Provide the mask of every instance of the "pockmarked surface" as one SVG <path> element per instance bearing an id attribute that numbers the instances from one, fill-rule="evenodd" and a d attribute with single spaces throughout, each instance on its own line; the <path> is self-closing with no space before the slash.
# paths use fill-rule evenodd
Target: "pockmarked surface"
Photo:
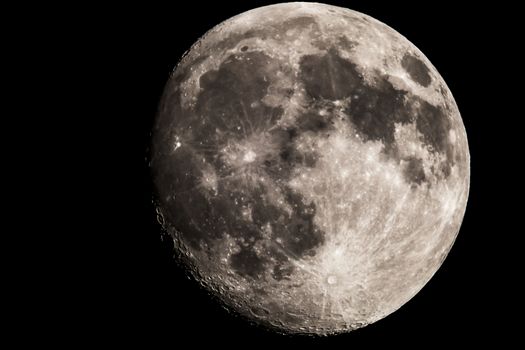
<path id="1" fill-rule="evenodd" d="M 439 268 L 455 240 L 465 211 L 469 185 L 469 153 L 465 130 L 457 107 L 447 85 L 425 56 L 409 41 L 389 27 L 361 13 L 332 6 L 309 3 L 287 3 L 259 8 L 239 15 L 215 27 L 193 46 L 173 73 L 165 89 L 153 133 L 151 166 L 165 228 L 172 234 L 193 273 L 230 308 L 258 322 L 285 332 L 325 334 L 349 331 L 377 321 L 399 308 L 416 294 Z"/>

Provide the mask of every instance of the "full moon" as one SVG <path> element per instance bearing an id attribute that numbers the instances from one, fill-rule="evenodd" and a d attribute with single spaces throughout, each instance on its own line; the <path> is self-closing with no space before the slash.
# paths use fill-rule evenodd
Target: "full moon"
<path id="1" fill-rule="evenodd" d="M 314 3 L 286 3 L 254 9 L 222 22 L 203 36 L 183 57 L 166 85 L 152 133 L 151 172 L 156 191 L 156 203 L 165 229 L 171 234 L 187 269 L 229 309 L 271 329 L 286 333 L 332 334 L 351 331 L 386 317 L 411 299 L 432 278 L 454 243 L 464 215 L 469 190 L 470 158 L 466 134 L 456 103 L 438 71 L 414 45 L 390 27 L 366 15 L 343 8 Z"/>

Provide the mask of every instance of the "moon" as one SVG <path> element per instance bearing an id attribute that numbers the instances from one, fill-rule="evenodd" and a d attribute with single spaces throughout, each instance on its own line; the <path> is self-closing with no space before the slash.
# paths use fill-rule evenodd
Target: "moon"
<path id="1" fill-rule="evenodd" d="M 170 233 L 189 271 L 230 310 L 278 332 L 326 335 L 351 331 L 382 319 L 410 300 L 438 270 L 457 236 L 466 207 L 470 174 L 470 157 L 465 129 L 454 98 L 437 70 L 415 46 L 390 27 L 366 15 L 348 9 L 316 3 L 286 3 L 253 9 L 223 22 L 204 35 L 183 57 L 166 85 L 152 133 L 151 169 L 157 204 L 164 228 Z"/>

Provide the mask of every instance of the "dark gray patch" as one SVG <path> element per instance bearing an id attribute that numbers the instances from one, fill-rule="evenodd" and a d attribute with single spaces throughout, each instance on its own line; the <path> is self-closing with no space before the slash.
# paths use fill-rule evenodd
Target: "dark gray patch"
<path id="1" fill-rule="evenodd" d="M 299 118 L 298 122 L 292 127 L 286 129 L 278 128 L 271 130 L 272 139 L 271 143 L 280 151 L 275 156 L 271 156 L 264 160 L 262 164 L 266 173 L 276 181 L 288 179 L 294 167 L 301 165 L 308 167 L 314 167 L 319 157 L 316 151 L 300 151 L 296 148 L 295 141 L 298 136 L 305 132 L 321 133 L 333 130 L 333 126 L 329 118 L 315 113 L 307 113 Z"/>
<path id="2" fill-rule="evenodd" d="M 451 126 L 450 121 L 445 111 L 440 107 L 433 106 L 428 102 L 417 97 L 412 97 L 415 102 L 417 115 L 416 124 L 418 131 L 423 135 L 423 142 L 431 146 L 433 151 L 447 154 L 448 149 L 451 147 L 448 136 Z"/>
<path id="3" fill-rule="evenodd" d="M 332 49 L 323 55 L 312 55 L 303 57 L 300 63 L 300 77 L 310 98 L 314 100 L 338 100 L 350 97 L 351 103 L 346 112 L 352 122 L 367 140 L 382 140 L 388 150 L 394 142 L 394 123 L 406 123 L 411 121 L 410 115 L 406 110 L 404 99 L 406 92 L 395 89 L 385 77 L 379 77 L 376 83 L 372 86 L 367 84 L 353 63 L 340 57 L 336 50 Z"/>
<path id="4" fill-rule="evenodd" d="M 294 164 L 300 163 L 300 159 L 301 155 L 300 153 L 296 151 L 293 145 L 289 144 L 280 150 L 279 155 L 281 159 L 285 162 L 289 163 Z"/>
<path id="5" fill-rule="evenodd" d="M 348 118 L 365 140 L 381 141 L 384 146 L 384 152 L 390 157 L 398 159 L 399 155 L 394 135 L 396 123 L 407 124 L 415 121 L 418 130 L 422 135 L 422 142 L 429 146 L 429 150 L 446 155 L 447 161 L 440 173 L 445 177 L 450 173 L 450 167 L 453 163 L 453 149 L 448 140 L 448 133 L 450 129 L 450 122 L 444 109 L 434 106 L 418 97 L 405 91 L 396 89 L 390 82 L 387 76 L 383 76 L 376 72 L 374 81 L 371 85 L 365 81 L 358 71 L 355 64 L 342 58 L 334 48 L 324 54 L 304 56 L 300 63 L 300 76 L 310 101 L 310 108 L 317 109 L 330 104 L 326 100 L 332 101 L 349 98 L 350 103 L 345 112 Z M 413 180 L 420 181 L 421 176 L 416 176 Z"/>
<path id="6" fill-rule="evenodd" d="M 409 183 L 419 185 L 424 182 L 426 178 L 423 166 L 423 160 L 419 158 L 414 157 L 410 157 L 405 159 L 406 165 L 403 172 L 405 177 L 405 180 Z"/>
<path id="7" fill-rule="evenodd" d="M 167 156 L 160 158 L 152 169 L 155 184 L 162 207 L 166 209 L 165 214 L 167 220 L 173 228 L 182 233 L 186 242 L 194 248 L 199 249 L 201 240 L 212 240 L 221 236 L 221 231 L 214 220 L 210 220 L 209 213 L 213 211 L 212 205 L 215 203 L 209 201 L 202 193 L 193 190 L 198 186 L 200 173 L 199 166 L 194 160 L 191 153 L 182 148 L 173 156 Z M 171 200 L 166 199 L 167 195 L 173 196 Z M 173 164 L 177 164 L 176 168 Z"/>
<path id="8" fill-rule="evenodd" d="M 314 100 L 319 99 L 337 100 L 345 98 L 355 91 L 362 82 L 360 75 L 357 71 L 355 65 L 347 61 L 340 57 L 335 49 L 332 49 L 324 55 L 306 55 L 301 58 L 300 63 L 300 71 L 299 76 L 302 81 L 309 96 Z"/>
<path id="9" fill-rule="evenodd" d="M 235 270 L 235 272 L 244 277 L 250 277 L 254 279 L 258 279 L 263 275 L 265 270 L 265 266 L 264 259 L 260 258 L 252 249 L 241 248 L 240 252 L 239 252 L 230 256 L 230 263 L 231 267 Z"/>
<path id="10" fill-rule="evenodd" d="M 201 243 L 205 243 L 209 246 L 213 246 L 216 239 L 220 239 L 226 233 L 237 239 L 243 239 L 246 249 L 250 248 L 254 243 L 262 238 L 260 227 L 279 215 L 279 210 L 261 200 L 263 193 L 262 188 L 243 189 L 235 178 L 219 182 L 218 195 L 214 196 L 207 196 L 199 186 L 201 173 L 199 159 L 180 147 L 175 156 L 163 158 L 162 163 L 157 164 L 155 175 L 155 181 L 162 207 L 166 209 L 166 218 L 172 227 L 180 233 L 184 241 L 197 251 L 202 249 Z M 243 218 L 242 211 L 249 206 L 253 206 L 253 221 L 247 221 Z M 173 199 L 165 200 L 166 194 L 174 195 Z"/>
<path id="11" fill-rule="evenodd" d="M 395 146 L 394 130 L 395 132 L 395 123 L 408 123 L 412 121 L 412 118 L 408 112 L 405 103 L 406 92 L 404 91 L 395 89 L 389 81 L 384 77 L 380 77 L 373 87 L 363 81 L 360 86 L 353 92 L 350 105 L 345 112 L 351 121 L 366 140 L 382 141 L 387 152 Z"/>
<path id="12" fill-rule="evenodd" d="M 218 70 L 211 70 L 202 75 L 200 79 L 200 86 L 203 90 L 199 95 L 199 108 L 203 105 L 208 106 L 210 97 L 216 104 L 218 101 L 227 103 L 231 100 L 244 100 L 251 103 L 259 100 L 265 96 L 269 81 L 265 78 L 267 74 L 266 67 L 269 66 L 271 58 L 260 52 L 248 52 L 238 55 L 231 55 L 222 63 Z"/>
<path id="13" fill-rule="evenodd" d="M 404 55 L 404 56 L 401 62 L 403 68 L 405 69 L 412 79 L 414 81 L 424 87 L 428 87 L 431 83 L 431 79 L 430 72 L 427 66 L 418 58 L 408 53 Z"/>
<path id="14" fill-rule="evenodd" d="M 272 276 L 275 280 L 280 281 L 284 279 L 289 279 L 289 276 L 293 273 L 294 269 L 295 268 L 291 265 L 286 265 L 279 263 L 275 265 L 272 272 Z"/>
<path id="15" fill-rule="evenodd" d="M 291 252 L 294 256 L 301 257 L 305 255 L 311 255 L 314 248 L 320 245 L 324 242 L 324 234 L 315 224 L 313 220 L 316 210 L 315 204 L 305 204 L 302 196 L 296 193 L 289 188 L 285 188 L 285 196 L 287 204 L 291 207 L 292 213 L 290 214 L 283 212 L 279 219 L 272 223 L 273 238 L 280 238 L 285 251 Z"/>
<path id="16" fill-rule="evenodd" d="M 331 117 L 321 115 L 317 113 L 307 113 L 298 117 L 298 119 L 294 127 L 286 129 L 278 129 L 273 133 L 279 133 L 280 135 L 278 144 L 280 149 L 278 166 L 291 169 L 298 164 L 309 167 L 314 167 L 319 157 L 319 155 L 314 151 L 304 152 L 306 151 L 299 151 L 296 147 L 294 141 L 301 133 L 310 132 L 317 134 L 333 130 L 333 125 L 331 122 Z"/>
<path id="17" fill-rule="evenodd" d="M 274 256 L 278 264 L 282 264 L 285 259 L 272 250 L 264 251 L 262 257 L 257 255 L 254 250 L 254 245 L 263 238 L 262 227 L 270 224 L 274 238 L 281 237 L 283 250 L 298 258 L 308 254 L 312 254 L 312 250 L 324 241 L 324 233 L 314 224 L 315 204 L 304 204 L 303 197 L 287 188 L 282 189 L 285 194 L 285 201 L 292 209 L 291 213 L 285 212 L 266 199 L 266 189 L 260 185 L 247 189 L 242 182 L 242 176 L 222 179 L 218 184 L 218 194 L 213 196 L 205 195 L 199 188 L 201 169 L 200 158 L 194 156 L 189 149 L 180 148 L 171 158 L 167 157 L 163 159 L 163 165 L 159 167 L 157 188 L 161 194 L 174 193 L 175 197 L 171 200 L 162 203 L 170 223 L 181 235 L 184 241 L 194 249 L 201 250 L 204 244 L 212 248 L 216 240 L 222 238 L 226 232 L 237 241 L 241 247 L 241 252 L 232 256 L 231 265 L 242 277 L 259 278 L 267 262 L 264 257 Z M 283 278 L 290 270 L 286 268 L 275 267 L 276 277 Z M 285 162 L 279 156 L 277 160 L 270 159 L 276 168 L 284 168 Z M 251 207 L 251 220 L 244 218 L 241 212 L 247 207 Z M 276 181 L 282 178 L 282 173 L 268 173 Z M 291 162 L 289 170 L 298 163 Z M 289 134 L 283 130 L 282 135 Z"/>
<path id="18" fill-rule="evenodd" d="M 216 155 L 221 146 L 229 140 L 220 135 L 226 134 L 232 139 L 240 139 L 251 133 L 261 131 L 276 122 L 282 114 L 282 109 L 278 107 L 270 107 L 260 102 L 266 94 L 268 86 L 274 77 L 270 76 L 268 67 L 272 63 L 270 58 L 262 52 L 247 52 L 237 55 L 232 55 L 225 60 L 217 70 L 212 70 L 202 75 L 200 79 L 201 92 L 199 93 L 195 109 L 197 117 L 192 120 L 191 126 L 195 142 L 205 141 L 207 145 L 205 155 L 206 159 L 218 169 L 223 169 L 224 165 Z"/>
<path id="19" fill-rule="evenodd" d="M 340 48 L 341 48 L 348 52 L 353 51 L 353 50 L 357 45 L 357 43 L 353 41 L 351 41 L 344 35 L 342 35 L 338 37 L 337 42 Z"/>
<path id="20" fill-rule="evenodd" d="M 330 130 L 334 130 L 331 123 L 331 116 L 329 115 L 325 116 L 318 113 L 314 113 L 310 112 L 312 113 L 307 113 L 302 115 L 298 117 L 297 124 L 297 128 L 302 132 L 311 132 L 315 133 L 324 132 Z"/>
<path id="21" fill-rule="evenodd" d="M 275 279 L 282 279 L 289 275 L 293 270 L 286 262 L 288 257 L 299 258 L 313 253 L 313 249 L 324 242 L 324 233 L 314 224 L 313 219 L 315 212 L 315 204 L 306 205 L 300 195 L 287 188 L 284 189 L 286 202 L 292 209 L 291 215 L 276 207 L 271 203 L 266 201 L 261 188 L 246 193 L 239 191 L 239 193 L 246 202 L 252 205 L 252 221 L 243 220 L 237 207 L 227 203 L 229 200 L 211 205 L 212 216 L 224 218 L 229 227 L 230 235 L 245 242 L 239 253 L 232 257 L 232 266 L 241 276 L 255 278 L 259 278 L 269 261 L 270 256 L 276 261 L 273 268 L 273 275 Z M 262 239 L 261 228 L 269 224 L 272 229 L 272 240 L 281 239 L 280 249 L 265 248 L 262 256 L 255 253 L 253 246 Z M 230 192 L 226 197 L 231 197 L 232 187 L 227 187 Z M 218 206 L 224 208 L 219 212 L 215 212 Z M 241 197 L 237 196 L 234 201 L 242 201 Z"/>
<path id="22" fill-rule="evenodd" d="M 446 110 L 440 106 L 435 106 L 417 96 L 411 96 L 410 101 L 410 105 L 412 113 L 415 118 L 417 130 L 421 133 L 421 141 L 426 145 L 431 152 L 441 154 L 445 156 L 445 160 L 434 172 L 438 177 L 447 178 L 451 172 L 451 167 L 455 164 L 454 153 L 454 146 L 449 139 L 449 135 L 452 125 Z"/>
<path id="23" fill-rule="evenodd" d="M 447 161 L 442 164 L 440 168 L 441 173 L 445 179 L 449 177 L 451 173 L 451 169 L 454 164 L 454 162 L 450 160 L 452 158 L 447 158 Z"/>
<path id="24" fill-rule="evenodd" d="M 309 16 L 298 17 L 292 18 L 286 21 L 281 24 L 274 25 L 276 33 L 274 34 L 281 34 L 286 33 L 287 30 L 294 29 L 304 30 L 312 26 L 314 28 L 318 28 L 318 24 L 314 18 Z"/>
<path id="25" fill-rule="evenodd" d="M 282 213 L 280 209 L 275 206 L 271 203 L 267 202 L 263 192 L 260 197 L 254 199 L 252 210 L 252 216 L 254 224 L 259 228 L 273 221 L 277 220 Z"/>
<path id="26" fill-rule="evenodd" d="M 300 155 L 296 152 L 293 141 L 297 134 L 295 130 L 287 130 L 278 128 L 271 131 L 271 142 L 278 152 L 270 154 L 262 163 L 262 170 L 275 181 L 285 181 L 289 178 L 293 169 L 300 160 Z"/>
<path id="27" fill-rule="evenodd" d="M 293 144 L 288 144 L 283 147 L 279 153 L 280 160 L 284 163 L 289 165 L 291 169 L 292 168 L 299 164 L 303 165 L 307 167 L 314 167 L 319 157 L 317 153 L 313 152 L 307 152 L 301 151 L 303 152 L 298 151 Z"/>

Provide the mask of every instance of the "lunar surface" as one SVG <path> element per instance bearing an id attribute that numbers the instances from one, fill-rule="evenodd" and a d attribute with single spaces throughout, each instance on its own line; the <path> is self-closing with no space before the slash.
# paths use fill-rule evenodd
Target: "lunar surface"
<path id="1" fill-rule="evenodd" d="M 442 77 L 420 51 L 396 31 L 369 16 L 343 8 L 313 3 L 289 3 L 258 8 L 230 19 L 213 28 L 190 49 L 171 76 L 161 100 L 152 138 L 151 169 L 157 195 L 158 211 L 191 273 L 229 309 L 280 332 L 322 334 L 347 332 L 382 319 L 412 298 L 429 280 L 443 262 L 458 233 L 466 206 L 470 176 L 467 138 L 457 106 Z"/>

